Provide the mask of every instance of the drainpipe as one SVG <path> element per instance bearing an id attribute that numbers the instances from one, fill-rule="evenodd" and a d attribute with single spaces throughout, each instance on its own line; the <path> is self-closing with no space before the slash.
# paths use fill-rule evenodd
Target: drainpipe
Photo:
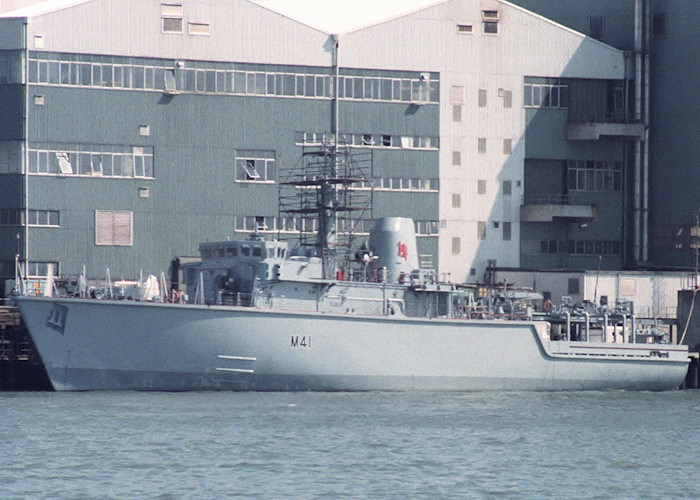
<path id="1" fill-rule="evenodd" d="M 648 249 L 649 227 L 648 215 L 649 207 L 649 137 L 650 115 L 650 52 L 651 12 L 651 4 L 649 0 L 645 0 L 644 39 L 643 49 L 644 67 L 643 88 L 644 86 L 644 101 L 643 105 L 644 121 L 643 166 L 642 231 L 642 238 L 641 247 L 642 253 L 641 257 L 643 262 L 648 261 Z"/>
<path id="2" fill-rule="evenodd" d="M 334 89 L 334 96 L 333 111 L 334 115 L 333 120 L 333 129 L 336 149 L 339 143 L 339 40 L 337 35 L 333 34 L 331 37 L 333 44 L 333 51 Z"/>
<path id="3" fill-rule="evenodd" d="M 22 259 L 24 262 L 24 275 L 25 279 L 28 274 L 29 266 L 29 226 L 28 222 L 29 206 L 29 174 L 28 170 L 29 164 L 28 146 L 29 132 L 28 116 L 29 112 L 29 50 L 28 21 L 26 17 L 23 22 L 23 27 L 24 49 L 22 54 L 24 59 L 23 77 L 24 85 L 24 121 L 23 125 L 24 133 L 24 137 L 21 144 L 23 149 L 22 154 L 24 166 L 24 211 L 24 243 Z"/>
<path id="4" fill-rule="evenodd" d="M 622 199 L 623 205 L 622 244 L 623 265 L 628 265 L 630 260 L 630 246 L 629 242 L 630 226 L 630 219 L 628 213 L 630 198 L 629 190 L 630 184 L 630 160 L 632 157 L 632 149 L 633 145 L 624 141 L 623 146 Z M 625 68 L 624 89 L 624 118 L 627 123 L 631 119 L 630 98 L 632 89 L 634 66 L 634 54 L 630 51 L 624 51 Z"/>
<path id="5" fill-rule="evenodd" d="M 634 120 L 639 123 L 642 118 L 642 33 L 643 8 L 642 0 L 635 0 L 634 29 L 635 84 L 634 107 Z M 641 241 L 640 235 L 641 231 L 641 176 L 642 148 L 641 139 L 635 140 L 634 157 L 634 197 L 633 201 L 634 209 L 634 215 L 633 254 L 635 266 L 640 261 L 641 251 L 640 247 Z"/>

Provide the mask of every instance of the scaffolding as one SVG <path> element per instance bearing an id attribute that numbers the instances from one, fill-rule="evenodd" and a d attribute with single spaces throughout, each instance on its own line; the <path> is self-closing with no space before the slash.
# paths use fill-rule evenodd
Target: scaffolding
<path id="1" fill-rule="evenodd" d="M 334 141 L 325 138 L 320 143 L 303 147 L 300 163 L 287 169 L 280 169 L 279 196 L 279 231 L 287 233 L 294 232 L 298 234 L 299 245 L 303 247 L 316 247 L 324 261 L 324 275 L 330 279 L 336 270 L 348 270 L 351 258 L 355 234 L 368 232 L 372 214 L 372 174 L 373 156 L 371 151 L 353 154 L 349 145 L 340 143 L 336 148 Z M 335 266 L 325 263 L 335 261 Z"/>

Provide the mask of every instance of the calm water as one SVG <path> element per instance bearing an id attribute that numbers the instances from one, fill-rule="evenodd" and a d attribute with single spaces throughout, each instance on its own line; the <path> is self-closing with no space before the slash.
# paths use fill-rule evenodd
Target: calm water
<path id="1" fill-rule="evenodd" d="M 674 498 L 700 496 L 700 391 L 677 391 L 661 393 L 336 393 L 0 393 L 0 498 L 217 498 L 233 496 L 269 498 L 405 497 L 628 498 Z"/>

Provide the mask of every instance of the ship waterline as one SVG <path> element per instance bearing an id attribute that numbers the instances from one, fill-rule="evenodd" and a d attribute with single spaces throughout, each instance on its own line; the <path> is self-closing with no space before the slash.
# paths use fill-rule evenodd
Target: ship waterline
<path id="1" fill-rule="evenodd" d="M 308 311 L 302 312 L 248 307 L 19 296 L 15 298 L 55 390 L 158 390 L 171 391 L 204 390 L 304 391 L 433 390 L 443 391 L 514 390 L 666 390 L 678 387 L 684 379 L 688 364 L 686 346 L 671 345 L 550 340 L 545 332 L 549 326 L 545 321 L 480 320 L 452 318 L 415 318 L 406 316 L 338 314 Z"/>

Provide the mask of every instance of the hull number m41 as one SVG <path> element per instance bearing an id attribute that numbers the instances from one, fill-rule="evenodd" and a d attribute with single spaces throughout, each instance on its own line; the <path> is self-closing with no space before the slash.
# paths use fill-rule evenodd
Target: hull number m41
<path id="1" fill-rule="evenodd" d="M 311 336 L 301 336 L 291 335 L 291 348 L 296 348 L 307 349 L 311 347 Z"/>

